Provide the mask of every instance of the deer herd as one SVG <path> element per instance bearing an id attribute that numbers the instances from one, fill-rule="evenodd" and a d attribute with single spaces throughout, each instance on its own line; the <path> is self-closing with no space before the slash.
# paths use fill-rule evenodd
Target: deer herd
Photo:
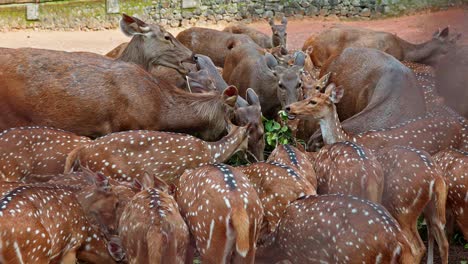
<path id="1" fill-rule="evenodd" d="M 119 27 L 132 41 L 122 44 L 104 56 L 87 52 L 68 52 L 28 48 L 0 48 L 0 155 L 0 263 L 192 263 L 196 257 L 203 263 L 420 263 L 426 254 L 428 263 L 434 263 L 435 244 L 442 263 L 448 263 L 450 236 L 456 228 L 468 239 L 468 90 L 467 84 L 468 47 L 459 44 L 460 35 L 450 33 L 448 27 L 437 31 L 430 40 L 421 44 L 410 43 L 393 34 L 346 26 L 335 26 L 307 39 L 300 51 L 287 49 L 287 19 L 283 17 L 279 25 L 270 17 L 271 37 L 243 24 L 230 25 L 222 31 L 196 27 L 181 31 L 176 38 L 160 26 L 123 14 Z M 285 110 L 292 133 L 307 145 L 280 145 L 266 158 L 262 118 L 278 118 L 278 110 Z M 234 167 L 225 163 L 237 152 L 243 153 L 248 165 Z M 427 225 L 427 249 L 416 227 L 421 216 Z"/>

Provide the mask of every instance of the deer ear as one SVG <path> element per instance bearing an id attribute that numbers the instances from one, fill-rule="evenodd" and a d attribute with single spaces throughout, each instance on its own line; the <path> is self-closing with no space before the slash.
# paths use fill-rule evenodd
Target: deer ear
<path id="1" fill-rule="evenodd" d="M 127 14 L 123 13 L 119 25 L 120 23 L 120 28 L 121 30 L 126 36 L 131 37 L 135 35 L 143 35 L 151 31 L 148 25 L 144 22 L 134 17 L 126 15 Z"/>
<path id="2" fill-rule="evenodd" d="M 259 98 L 258 97 L 254 90 L 252 88 L 248 88 L 246 93 L 247 101 L 249 104 L 250 105 L 256 105 L 260 106 Z"/>
<path id="3" fill-rule="evenodd" d="M 287 25 L 288 21 L 286 17 L 284 16 L 283 15 L 281 22 L 281 24 L 286 25 Z"/>
<path id="4" fill-rule="evenodd" d="M 145 171 L 143 175 L 142 181 L 142 185 L 144 189 L 148 189 L 156 187 L 155 186 L 154 177 L 152 177 L 149 173 Z"/>
<path id="5" fill-rule="evenodd" d="M 122 261 L 125 257 L 125 253 L 120 238 L 119 238 L 115 236 L 108 241 L 107 248 L 110 255 L 115 261 Z"/>
<path id="6" fill-rule="evenodd" d="M 274 26 L 274 21 L 273 17 L 270 17 L 268 20 L 270 26 Z"/>
<path id="7" fill-rule="evenodd" d="M 164 192 L 169 193 L 171 188 L 170 187 L 164 180 L 155 175 L 153 175 L 154 182 L 155 188 L 156 188 Z"/>
<path id="8" fill-rule="evenodd" d="M 434 38 L 439 38 L 437 39 L 443 40 L 447 39 L 447 38 L 449 34 L 449 27 L 446 27 L 442 30 L 438 29 L 440 30 L 434 34 Z"/>
<path id="9" fill-rule="evenodd" d="M 329 81 L 330 75 L 331 77 L 331 72 L 330 72 L 326 74 L 320 78 L 317 82 L 316 87 L 321 87 L 323 90 L 323 87 L 326 87 Z"/>
<path id="10" fill-rule="evenodd" d="M 314 49 L 313 46 L 309 46 L 306 50 L 305 53 L 310 56 L 312 53 Z"/>
<path id="11" fill-rule="evenodd" d="M 272 54 L 267 52 L 266 54 L 265 52 L 264 58 L 267 65 L 271 70 L 275 70 L 274 69 L 278 64 L 277 60 L 276 59 Z"/>
<path id="12" fill-rule="evenodd" d="M 232 107 L 234 107 L 236 103 L 238 95 L 238 91 L 236 87 L 231 85 L 230 84 L 223 92 L 223 99 L 225 103 L 226 104 Z"/>
<path id="13" fill-rule="evenodd" d="M 98 172 L 94 174 L 95 176 L 95 182 L 96 186 L 103 190 L 108 190 L 110 187 L 109 181 L 107 177 L 102 173 L 100 172 Z"/>
<path id="14" fill-rule="evenodd" d="M 327 94 L 332 102 L 335 104 L 339 103 L 344 94 L 344 90 L 342 86 L 335 87 L 337 86 L 333 83 L 332 83 L 328 85 L 326 89 L 325 94 Z"/>
<path id="15" fill-rule="evenodd" d="M 139 180 L 135 178 L 134 178 L 131 184 L 131 189 L 135 191 L 135 192 L 139 192 L 143 190 L 143 186 Z"/>
<path id="16" fill-rule="evenodd" d="M 305 63 L 306 56 L 307 56 L 304 52 L 300 51 L 296 51 L 294 55 L 294 65 L 302 67 L 304 67 Z"/>

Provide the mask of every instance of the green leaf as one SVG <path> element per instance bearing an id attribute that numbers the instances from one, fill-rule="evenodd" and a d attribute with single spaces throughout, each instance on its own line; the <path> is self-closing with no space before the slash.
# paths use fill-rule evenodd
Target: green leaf
<path id="1" fill-rule="evenodd" d="M 288 131 L 289 128 L 286 126 L 284 126 L 281 128 L 281 132 L 285 132 Z"/>
<path id="2" fill-rule="evenodd" d="M 281 138 L 280 141 L 280 143 L 284 145 L 289 143 L 288 139 L 286 138 Z"/>
<path id="3" fill-rule="evenodd" d="M 468 249 L 468 243 L 463 246 L 465 247 L 463 248 Z"/>
<path id="4" fill-rule="evenodd" d="M 265 127 L 266 131 L 272 131 L 273 122 L 270 120 L 269 120 L 265 123 Z"/>
<path id="5" fill-rule="evenodd" d="M 278 130 L 282 127 L 281 126 L 278 122 L 272 121 L 274 122 L 273 124 L 273 128 L 274 130 Z"/>

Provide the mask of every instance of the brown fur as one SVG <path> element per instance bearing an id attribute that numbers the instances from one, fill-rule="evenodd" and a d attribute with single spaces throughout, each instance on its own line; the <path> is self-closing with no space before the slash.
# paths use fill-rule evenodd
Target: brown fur
<path id="1" fill-rule="evenodd" d="M 258 45 L 263 48 L 264 48 L 268 49 L 273 47 L 272 42 L 272 38 L 269 36 L 255 29 L 243 24 L 237 24 L 233 25 L 230 25 L 223 29 L 224 32 L 226 32 L 234 34 L 243 34 L 248 36 Z"/>

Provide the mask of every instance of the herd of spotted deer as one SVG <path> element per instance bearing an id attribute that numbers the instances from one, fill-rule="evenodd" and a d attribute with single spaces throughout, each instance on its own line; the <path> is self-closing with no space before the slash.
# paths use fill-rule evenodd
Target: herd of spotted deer
<path id="1" fill-rule="evenodd" d="M 26 48 L 0 50 L 0 129 L 4 130 L 0 135 L 0 263 L 192 263 L 197 256 L 203 263 L 274 263 L 285 261 L 292 263 L 420 263 L 427 250 L 417 230 L 417 220 L 422 214 L 428 226 L 428 263 L 433 263 L 434 239 L 443 263 L 448 263 L 448 227 L 456 226 L 468 240 L 468 93 L 467 85 L 468 48 L 457 44 L 460 35 L 449 34 L 448 28 L 436 32 L 430 41 L 420 44 L 412 44 L 392 34 L 338 25 L 306 40 L 302 51 L 287 51 L 286 17 L 278 25 L 270 18 L 272 37 L 238 23 L 221 31 L 195 27 L 182 31 L 176 38 L 161 27 L 123 14 L 120 23 L 121 30 L 132 39 L 103 56 L 84 52 L 67 52 Z M 283 108 L 296 137 L 307 140 L 307 149 L 279 144 L 265 162 L 262 116 L 273 118 Z M 251 165 L 235 167 L 224 164 L 238 150 L 250 154 Z"/>

